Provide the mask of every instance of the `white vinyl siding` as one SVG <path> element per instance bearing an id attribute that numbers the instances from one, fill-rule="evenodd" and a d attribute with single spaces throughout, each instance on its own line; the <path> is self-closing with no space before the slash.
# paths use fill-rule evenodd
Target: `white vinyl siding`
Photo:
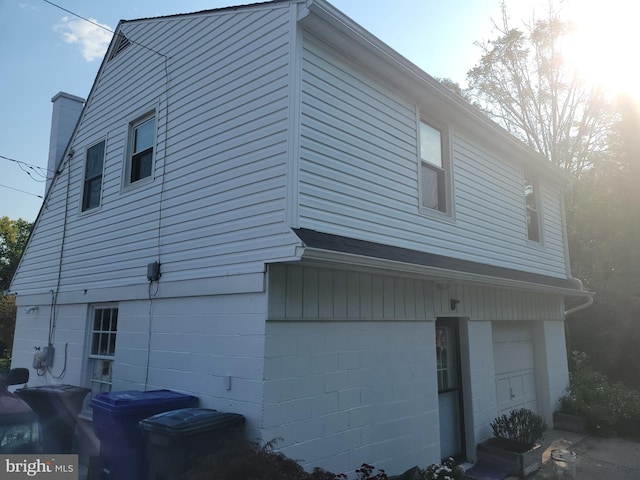
<path id="1" fill-rule="evenodd" d="M 510 291 L 498 288 L 456 285 L 438 288 L 433 282 L 380 274 L 291 265 L 271 265 L 269 269 L 269 320 L 344 321 L 360 320 L 364 321 L 435 320 L 437 316 L 444 314 L 451 315 L 450 298 L 459 300 L 455 314 L 473 320 L 555 320 L 563 318 L 563 297 L 535 293 Z"/>
<path id="2" fill-rule="evenodd" d="M 303 56 L 302 115 L 299 218 L 301 227 L 488 264 L 559 277 L 567 277 L 564 243 L 558 234 L 548 236 L 542 248 L 527 241 L 522 189 L 523 169 L 511 158 L 503 158 L 484 148 L 453 123 L 447 123 L 451 133 L 454 188 L 452 202 L 455 213 L 451 220 L 421 215 L 419 209 L 417 134 L 418 114 L 438 115 L 418 105 L 419 99 L 412 101 L 389 90 L 345 60 L 307 36 Z M 546 231 L 562 232 L 563 226 L 556 214 L 548 216 L 542 211 Z M 546 196 L 541 208 L 555 210 L 559 208 L 559 197 Z"/>
<path id="3" fill-rule="evenodd" d="M 61 284 L 62 291 L 146 283 L 146 265 L 160 254 L 164 281 L 205 278 L 210 276 L 262 272 L 265 259 L 291 256 L 298 240 L 284 223 L 289 119 L 290 6 L 270 7 L 134 22 L 122 26 L 127 37 L 135 42 L 102 68 L 73 146 L 77 152 L 98 136 L 108 135 L 109 143 L 105 159 L 101 212 L 88 219 L 69 213 L 66 225 Z M 19 293 L 54 289 L 58 263 L 67 181 L 71 186 L 68 205 L 79 205 L 82 192 L 82 165 L 72 159 L 70 180 L 68 165 L 57 179 L 13 287 Z M 129 126 L 141 113 L 155 111 L 157 139 L 154 149 L 154 181 L 134 189 L 121 189 Z M 151 45 L 166 58 L 136 44 Z"/>

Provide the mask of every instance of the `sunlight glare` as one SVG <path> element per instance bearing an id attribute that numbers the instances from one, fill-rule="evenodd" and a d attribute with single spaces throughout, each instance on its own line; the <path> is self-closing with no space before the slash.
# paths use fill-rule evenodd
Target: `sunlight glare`
<path id="1" fill-rule="evenodd" d="M 583 73 L 587 78 L 601 86 L 611 94 L 627 93 L 640 100 L 640 64 L 637 51 L 640 46 L 640 3 L 623 0 L 574 0 L 566 5 L 562 16 L 575 22 L 576 30 L 573 39 L 567 50 L 567 55 Z"/>

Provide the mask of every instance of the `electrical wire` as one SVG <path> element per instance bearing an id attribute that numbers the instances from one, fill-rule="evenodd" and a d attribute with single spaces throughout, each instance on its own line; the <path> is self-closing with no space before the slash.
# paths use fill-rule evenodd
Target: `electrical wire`
<path id="1" fill-rule="evenodd" d="M 61 379 L 65 374 L 67 369 L 68 349 L 68 343 L 69 342 L 65 343 L 64 354 L 64 363 L 63 368 L 60 374 L 56 376 L 49 368 L 49 371 L 54 379 Z"/>
<path id="2" fill-rule="evenodd" d="M 40 170 L 39 174 L 42 175 L 46 175 L 46 173 L 41 173 L 41 172 L 46 172 L 55 173 L 55 171 L 50 170 L 44 167 L 42 167 L 8 157 L 1 155 L 0 154 L 0 159 L 1 159 L 19 164 L 18 165 L 27 167 L 33 170 Z"/>
<path id="3" fill-rule="evenodd" d="M 43 0 L 44 2 L 53 6 L 80 19 L 109 32 L 115 35 L 115 31 L 107 27 L 80 15 L 57 4 L 49 0 Z M 169 57 L 145 45 L 135 41 L 128 37 L 126 38 L 132 43 L 148 50 L 152 52 L 165 58 L 169 58 Z"/>
<path id="4" fill-rule="evenodd" d="M 96 22 L 82 16 L 63 7 L 52 2 L 48 0 L 43 0 L 44 2 L 49 4 L 72 15 L 85 21 L 91 24 L 107 31 L 113 34 L 115 32 L 109 28 Z"/>
<path id="5" fill-rule="evenodd" d="M 1 184 L 0 183 L 0 187 L 1 187 L 13 190 L 29 195 L 34 196 L 38 198 L 42 199 L 45 198 L 41 195 L 34 194 L 30 192 L 25 191 L 17 188 Z"/>

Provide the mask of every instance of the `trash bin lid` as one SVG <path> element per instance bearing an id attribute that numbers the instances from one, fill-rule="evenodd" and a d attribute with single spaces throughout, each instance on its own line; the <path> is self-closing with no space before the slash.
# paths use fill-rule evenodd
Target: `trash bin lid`
<path id="1" fill-rule="evenodd" d="M 159 407 L 180 408 L 197 403 L 197 397 L 168 390 L 139 391 L 133 390 L 121 391 L 108 392 L 100 394 L 91 400 L 91 406 L 108 411 L 113 414 L 125 414 L 136 413 L 149 409 L 155 409 Z"/>
<path id="2" fill-rule="evenodd" d="M 169 436 L 186 436 L 204 432 L 222 430 L 242 425 L 245 421 L 244 416 L 239 414 L 219 412 L 213 409 L 193 408 L 183 408 L 154 415 L 141 421 L 139 425 L 143 430 L 163 433 Z"/>
<path id="3" fill-rule="evenodd" d="M 26 387 L 16 390 L 16 394 L 51 395 L 60 395 L 65 396 L 69 395 L 82 394 L 86 395 L 91 389 L 65 384 L 59 385 L 47 385 Z"/>

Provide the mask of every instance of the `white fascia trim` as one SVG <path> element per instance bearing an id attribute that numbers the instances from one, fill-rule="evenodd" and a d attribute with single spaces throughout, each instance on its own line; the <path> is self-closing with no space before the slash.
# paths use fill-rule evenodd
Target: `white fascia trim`
<path id="1" fill-rule="evenodd" d="M 76 304 L 148 300 L 151 296 L 154 300 L 171 298 L 256 293 L 265 292 L 265 273 L 261 272 L 232 274 L 199 279 L 166 281 L 161 279 L 159 283 L 154 283 L 151 287 L 154 294 L 150 296 L 150 287 L 148 283 L 139 283 L 128 285 L 115 285 L 99 287 L 92 286 L 85 289 L 61 290 L 57 299 L 57 304 Z M 25 293 L 15 292 L 17 306 L 34 305 L 51 305 L 52 293 L 48 292 L 31 292 Z"/>
<path id="2" fill-rule="evenodd" d="M 568 296 L 590 297 L 595 295 L 591 292 L 578 290 L 503 278 L 450 270 L 396 261 L 353 254 L 306 247 L 303 252 L 302 257 L 303 261 L 307 260 L 312 262 L 331 263 L 366 268 L 378 269 L 428 277 L 436 281 L 455 281 L 514 289 Z"/>

